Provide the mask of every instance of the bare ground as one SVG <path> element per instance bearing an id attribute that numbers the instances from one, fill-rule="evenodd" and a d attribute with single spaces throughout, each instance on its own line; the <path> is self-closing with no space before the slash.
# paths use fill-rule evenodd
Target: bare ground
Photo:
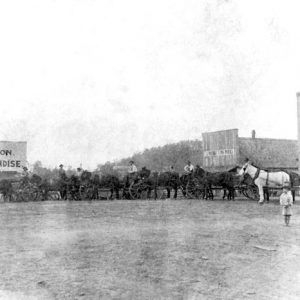
<path id="1" fill-rule="evenodd" d="M 169 200 L 165 201 L 58 202 L 30 203 L 2 203 L 0 207 L 0 299 L 254 299 L 300 299 L 300 206 L 294 206 L 291 227 L 284 227 L 279 205 L 275 202 L 261 206 L 252 201 L 225 201 Z"/>

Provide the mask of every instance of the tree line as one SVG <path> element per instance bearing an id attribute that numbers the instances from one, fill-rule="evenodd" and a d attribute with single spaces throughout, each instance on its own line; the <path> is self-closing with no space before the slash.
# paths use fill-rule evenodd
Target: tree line
<path id="1" fill-rule="evenodd" d="M 194 165 L 198 164 L 202 165 L 203 149 L 201 140 L 194 140 L 192 141 L 182 141 L 177 143 L 167 144 L 163 146 L 155 147 L 136 153 L 131 156 L 113 162 L 109 161 L 103 164 L 98 164 L 96 168 L 93 172 L 100 174 L 113 174 L 118 172 L 114 170 L 114 166 L 127 166 L 129 161 L 133 160 L 139 169 L 146 167 L 151 170 L 160 172 L 168 170 L 171 165 L 174 167 L 175 171 L 181 173 L 185 164 L 189 159 Z M 44 178 L 52 178 L 58 176 L 58 168 L 51 169 L 44 167 L 40 161 L 36 161 L 33 165 L 32 172 Z M 68 177 L 75 174 L 77 168 L 66 167 L 66 173 Z"/>

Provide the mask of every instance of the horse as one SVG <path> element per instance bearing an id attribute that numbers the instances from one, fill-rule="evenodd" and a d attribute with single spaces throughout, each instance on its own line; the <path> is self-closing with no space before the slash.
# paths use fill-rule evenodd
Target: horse
<path id="1" fill-rule="evenodd" d="M 109 198 L 112 199 L 113 199 L 114 192 L 115 194 L 116 199 L 120 199 L 120 197 L 119 192 L 122 187 L 122 184 L 120 180 L 116 175 L 110 174 L 105 174 L 101 176 L 100 179 L 98 187 L 102 188 L 106 188 L 110 190 L 110 194 Z"/>
<path id="2" fill-rule="evenodd" d="M 49 179 L 45 178 L 43 178 L 41 182 L 38 186 L 41 192 L 43 200 L 47 200 L 51 199 L 54 200 L 58 200 L 62 199 L 61 192 L 61 185 L 59 180 L 54 178 Z"/>
<path id="3" fill-rule="evenodd" d="M 71 175 L 67 183 L 67 194 L 68 192 L 72 200 L 81 200 L 81 196 L 80 192 L 81 184 L 79 177 L 75 175 Z"/>
<path id="4" fill-rule="evenodd" d="M 95 199 L 95 195 L 97 197 L 96 189 L 94 185 L 93 176 L 93 174 L 89 171 L 85 170 L 85 172 L 84 170 L 79 178 L 80 182 L 80 194 L 81 198 L 90 200 Z"/>
<path id="5" fill-rule="evenodd" d="M 13 191 L 13 186 L 10 180 L 4 179 L 0 181 L 0 192 L 3 196 L 4 201 L 12 201 L 14 192 Z"/>
<path id="6" fill-rule="evenodd" d="M 168 200 L 171 196 L 171 191 L 174 190 L 173 198 L 176 199 L 178 190 L 181 184 L 180 179 L 179 173 L 173 171 L 157 172 L 152 172 L 146 168 L 142 168 L 141 172 L 137 172 L 136 183 L 140 185 L 142 190 L 147 191 L 147 198 L 149 199 L 151 196 L 151 192 L 154 191 L 154 198 L 157 199 L 158 197 L 157 189 L 162 188 L 166 190 Z"/>
<path id="7" fill-rule="evenodd" d="M 178 188 L 180 187 L 181 183 L 179 173 L 172 171 L 165 171 L 167 172 L 162 172 L 158 174 L 157 174 L 156 178 L 155 193 L 155 200 L 157 197 L 157 187 L 162 187 L 166 189 L 167 191 L 167 198 L 169 199 L 171 196 L 171 190 L 174 190 L 174 193 L 173 198 L 176 199 L 177 197 Z"/>
<path id="8" fill-rule="evenodd" d="M 239 175 L 243 176 L 245 174 L 249 174 L 258 188 L 259 192 L 259 204 L 263 204 L 265 199 L 264 198 L 264 187 L 281 187 L 285 184 L 287 184 L 291 185 L 291 177 L 287 172 L 283 171 L 267 172 L 269 171 L 263 170 L 259 168 L 250 163 L 251 162 L 247 159 L 245 163 L 242 167 L 239 172 Z"/>
<path id="9" fill-rule="evenodd" d="M 217 173 L 206 172 L 205 177 L 206 193 L 208 193 L 204 196 L 209 199 L 210 197 L 213 201 L 214 196 L 212 191 L 212 187 L 215 186 L 215 187 L 220 186 L 222 187 L 224 192 L 223 199 L 227 196 L 228 201 L 229 200 L 235 200 L 235 177 L 233 173 L 232 172 L 228 172 L 224 171 L 226 172 L 215 172 Z M 228 194 L 225 192 L 228 191 Z"/>
<path id="10" fill-rule="evenodd" d="M 98 199 L 100 198 L 99 196 L 100 180 L 100 176 L 98 174 L 94 174 L 94 175 L 91 180 L 92 190 L 93 190 L 92 194 L 92 198 L 94 199 Z"/>
<path id="11" fill-rule="evenodd" d="M 192 181 L 194 180 L 196 184 L 196 189 L 199 189 L 200 195 L 205 199 L 212 199 L 213 201 L 214 196 L 213 191 L 213 187 L 222 187 L 224 192 L 223 199 L 227 198 L 229 200 L 234 200 L 235 196 L 235 187 L 236 179 L 235 172 L 231 170 L 223 172 L 217 172 L 213 173 L 205 170 L 198 165 L 197 165 L 193 174 L 189 175 Z"/>

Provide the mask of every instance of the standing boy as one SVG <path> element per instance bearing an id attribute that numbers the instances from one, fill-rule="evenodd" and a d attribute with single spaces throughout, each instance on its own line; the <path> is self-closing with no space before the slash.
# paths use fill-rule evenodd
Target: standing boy
<path id="1" fill-rule="evenodd" d="M 284 184 L 283 188 L 283 192 L 280 197 L 280 204 L 283 208 L 282 207 L 282 212 L 286 226 L 289 226 L 290 219 L 292 214 L 292 210 L 291 208 L 293 204 L 293 198 L 288 184 Z"/>

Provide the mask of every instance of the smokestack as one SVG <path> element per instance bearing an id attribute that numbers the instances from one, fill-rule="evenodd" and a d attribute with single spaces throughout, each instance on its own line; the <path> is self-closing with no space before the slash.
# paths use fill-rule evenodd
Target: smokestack
<path id="1" fill-rule="evenodd" d="M 254 130 L 252 130 L 251 133 L 252 139 L 255 139 L 256 135 L 256 131 Z"/>
<path id="2" fill-rule="evenodd" d="M 300 92 L 299 92 L 296 94 L 297 98 L 297 115 L 298 131 L 298 158 L 297 156 L 298 160 L 298 170 L 300 173 Z"/>

